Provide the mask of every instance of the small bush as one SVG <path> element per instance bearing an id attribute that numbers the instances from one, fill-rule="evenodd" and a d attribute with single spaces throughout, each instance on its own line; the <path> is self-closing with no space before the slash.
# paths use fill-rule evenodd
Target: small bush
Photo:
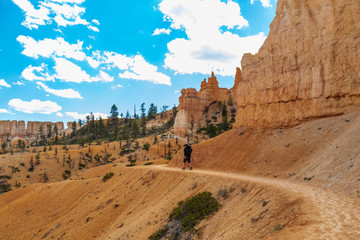
<path id="1" fill-rule="evenodd" d="M 154 163 L 152 162 L 148 162 L 143 165 L 152 165 Z"/>
<path id="2" fill-rule="evenodd" d="M 212 197 L 210 192 L 202 192 L 188 199 L 184 202 L 182 201 L 178 203 L 178 207 L 173 210 L 170 214 L 170 219 L 178 220 L 181 221 L 181 225 L 185 232 L 191 230 L 203 219 L 210 215 L 214 212 L 217 211 L 220 205 L 214 197 Z"/>
<path id="3" fill-rule="evenodd" d="M 167 231 L 168 231 L 168 227 L 166 226 L 162 228 L 156 232 L 147 239 L 152 240 L 159 240 L 166 235 Z"/>
<path id="4" fill-rule="evenodd" d="M 113 177 L 114 173 L 112 172 L 108 172 L 110 173 L 107 173 L 103 176 L 102 181 L 106 182 L 107 180 Z"/>

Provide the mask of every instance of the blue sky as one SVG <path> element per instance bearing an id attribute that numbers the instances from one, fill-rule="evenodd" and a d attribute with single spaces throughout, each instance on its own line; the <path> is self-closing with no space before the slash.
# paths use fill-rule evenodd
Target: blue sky
<path id="1" fill-rule="evenodd" d="M 181 89 L 191 87 L 199 88 L 200 82 L 214 71 L 219 81 L 221 87 L 233 87 L 235 68 L 240 65 L 242 55 L 247 52 L 256 53 L 268 35 L 270 24 L 275 15 L 276 0 L 241 0 L 237 1 L 215 0 L 156 0 L 152 1 L 136 0 L 126 1 L 120 0 L 0 0 L 0 120 L 53 121 L 72 121 L 83 117 L 90 112 L 105 117 L 109 114 L 112 104 L 116 104 L 121 112 L 125 114 L 128 109 L 133 114 L 134 103 L 138 110 L 144 101 L 147 107 L 154 102 L 159 108 L 165 104 L 170 106 L 177 105 Z"/>

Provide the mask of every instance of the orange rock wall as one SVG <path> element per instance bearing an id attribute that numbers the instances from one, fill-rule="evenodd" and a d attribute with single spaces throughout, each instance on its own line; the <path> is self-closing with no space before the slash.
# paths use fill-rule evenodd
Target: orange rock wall
<path id="1" fill-rule="evenodd" d="M 46 122 L 30 121 L 27 123 L 27 127 L 25 129 L 25 122 L 23 121 L 17 121 L 13 120 L 15 121 L 0 121 L 0 140 L 5 140 L 9 134 L 9 138 L 12 139 L 16 137 L 23 138 L 29 138 L 27 139 L 35 138 L 39 132 L 40 125 L 41 126 L 42 126 L 44 134 L 48 133 L 47 132 L 47 125 L 51 125 L 53 130 L 56 125 L 60 134 L 64 129 L 64 125 L 63 122 L 51 123 L 53 122 Z"/>
<path id="2" fill-rule="evenodd" d="M 360 6 L 360 0 L 338 0 L 334 1 L 322 0 L 279 0 L 277 5 L 276 16 L 270 26 L 270 33 L 264 44 L 256 55 L 246 54 L 242 60 L 242 79 L 236 89 L 238 109 L 235 125 L 236 127 L 245 126 L 260 128 L 286 127 L 298 124 L 308 119 L 341 114 L 354 107 L 360 106 Z"/>
<path id="3" fill-rule="evenodd" d="M 216 78 L 213 73 L 207 82 L 205 78 L 201 84 L 201 88 L 199 92 L 194 88 L 182 89 L 181 94 L 182 94 L 179 99 L 179 103 L 178 112 L 176 116 L 174 127 L 174 133 L 175 135 L 184 137 L 191 131 L 193 127 L 204 121 L 205 109 L 213 102 L 224 101 L 228 101 L 230 94 L 234 95 L 234 89 L 219 88 L 218 83 Z M 241 77 L 241 72 L 239 68 L 237 70 L 235 85 L 240 81 Z"/>

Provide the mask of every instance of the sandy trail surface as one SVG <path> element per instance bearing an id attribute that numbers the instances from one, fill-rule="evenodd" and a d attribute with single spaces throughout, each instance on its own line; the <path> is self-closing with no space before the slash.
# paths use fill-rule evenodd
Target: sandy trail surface
<path id="1" fill-rule="evenodd" d="M 157 165 L 153 166 L 146 166 L 146 168 L 165 171 L 182 172 L 186 174 L 201 175 L 209 175 L 224 178 L 228 178 L 245 182 L 250 182 L 263 185 L 281 190 L 293 195 L 303 198 L 310 203 L 306 213 L 315 219 L 315 224 L 310 225 L 307 230 L 306 239 L 360 239 L 360 202 L 358 198 L 354 198 L 338 194 L 337 193 L 307 184 L 298 183 L 290 180 L 283 180 L 258 177 L 235 173 L 230 173 L 217 171 L 203 170 L 186 170 L 184 171 L 180 168 L 169 167 L 165 165 Z"/>

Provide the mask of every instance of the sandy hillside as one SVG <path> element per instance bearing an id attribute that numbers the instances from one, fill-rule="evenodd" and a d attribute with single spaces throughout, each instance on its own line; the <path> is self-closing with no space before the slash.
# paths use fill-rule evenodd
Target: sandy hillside
<path id="1" fill-rule="evenodd" d="M 200 239 L 360 239 L 359 167 L 360 149 L 357 145 L 360 141 L 360 113 L 354 112 L 346 115 L 316 120 L 288 129 L 259 130 L 243 129 L 232 130 L 206 142 L 194 146 L 193 161 L 195 167 L 193 171 L 180 169 L 182 156 L 180 152 L 168 165 L 157 165 L 126 167 L 121 157 L 111 163 L 78 171 L 75 179 L 55 182 L 27 184 L 0 196 L 0 239 L 146 239 L 165 224 L 169 214 L 179 201 L 205 190 L 210 191 L 221 202 L 221 208 L 216 214 L 200 223 L 201 231 Z M 105 182 L 102 181 L 102 176 L 112 171 L 115 176 Z M 12 162 L 18 165 L 20 160 L 13 158 Z M 219 191 L 227 189 L 225 197 Z M 154 154 L 158 152 L 157 147 L 152 149 Z"/>

